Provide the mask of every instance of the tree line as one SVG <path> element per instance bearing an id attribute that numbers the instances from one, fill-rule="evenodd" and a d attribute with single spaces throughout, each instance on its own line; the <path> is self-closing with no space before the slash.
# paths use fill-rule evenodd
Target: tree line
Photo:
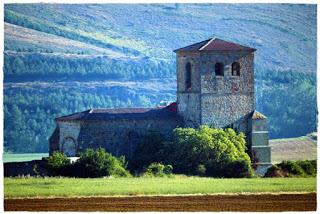
<path id="1" fill-rule="evenodd" d="M 175 75 L 175 68 L 173 62 L 160 61 L 156 62 L 150 59 L 145 58 L 138 60 L 127 60 L 111 59 L 104 56 L 88 57 L 66 57 L 54 55 L 49 55 L 40 53 L 12 54 L 4 53 L 4 75 L 5 81 L 43 80 L 54 79 L 76 79 L 80 80 L 85 78 L 86 80 L 117 79 L 143 79 L 152 78 L 171 77 Z"/>

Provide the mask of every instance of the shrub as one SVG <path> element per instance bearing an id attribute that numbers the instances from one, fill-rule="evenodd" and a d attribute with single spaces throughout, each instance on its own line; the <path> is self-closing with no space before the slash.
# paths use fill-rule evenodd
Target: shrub
<path id="1" fill-rule="evenodd" d="M 305 174 L 312 176 L 316 176 L 317 172 L 317 165 L 316 160 L 306 160 L 304 161 L 297 161 L 297 162 L 303 170 L 304 170 Z"/>
<path id="2" fill-rule="evenodd" d="M 84 153 L 81 154 L 79 159 L 76 163 L 76 168 L 78 168 L 80 173 L 78 173 L 78 177 L 97 177 L 110 176 L 114 176 L 119 177 L 117 176 L 125 177 L 130 176 L 130 173 L 125 169 L 126 165 L 124 157 L 117 158 L 108 153 L 104 149 L 100 148 L 96 150 L 91 149 L 87 149 Z"/>
<path id="3" fill-rule="evenodd" d="M 48 159 L 47 167 L 50 175 L 54 175 L 78 177 L 101 177 L 105 176 L 126 177 L 131 176 L 129 172 L 125 169 L 127 164 L 123 156 L 117 158 L 108 153 L 104 149 L 100 148 L 96 150 L 91 149 L 87 149 L 85 152 L 81 153 L 80 157 L 75 163 L 71 164 L 69 159 L 62 153 L 58 152 L 54 152 Z"/>
<path id="4" fill-rule="evenodd" d="M 172 165 L 165 165 L 163 171 L 164 174 L 168 175 L 172 174 L 173 169 Z"/>
<path id="5" fill-rule="evenodd" d="M 58 151 L 54 151 L 52 155 L 48 157 L 47 161 L 47 165 L 48 171 L 50 175 L 64 175 L 66 174 L 66 170 L 70 165 L 70 161 L 65 154 L 62 153 Z"/>
<path id="6" fill-rule="evenodd" d="M 288 172 L 288 176 L 304 176 L 305 174 L 304 170 L 302 168 L 298 163 L 299 162 L 291 161 L 284 161 L 277 165 L 283 170 L 283 171 Z"/>
<path id="7" fill-rule="evenodd" d="M 246 177 L 252 177 L 254 174 L 254 172 L 249 163 L 244 160 L 236 160 L 226 165 L 226 166 L 224 170 L 224 177 L 228 177 L 229 178 L 233 177 L 237 178 Z"/>
<path id="8" fill-rule="evenodd" d="M 168 175 L 170 175 L 172 172 L 173 167 L 170 165 L 164 165 L 160 163 L 152 163 L 145 169 L 145 173 L 144 171 L 143 176 L 151 176 L 162 177 Z"/>
<path id="9" fill-rule="evenodd" d="M 269 168 L 264 177 L 301 177 L 316 176 L 316 170 L 317 172 L 316 165 L 316 160 L 307 160 L 303 161 L 284 161 Z"/>
<path id="10" fill-rule="evenodd" d="M 282 170 L 277 165 L 273 165 L 269 168 L 268 169 L 266 173 L 265 173 L 264 177 L 287 177 L 287 173 Z"/>
<path id="11" fill-rule="evenodd" d="M 206 168 L 203 164 L 199 164 L 201 165 L 198 165 L 197 169 L 197 173 L 198 175 L 203 176 L 206 174 Z"/>

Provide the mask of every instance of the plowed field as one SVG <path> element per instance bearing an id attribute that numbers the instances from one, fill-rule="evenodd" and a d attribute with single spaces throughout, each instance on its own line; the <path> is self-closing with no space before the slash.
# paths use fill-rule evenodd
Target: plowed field
<path id="1" fill-rule="evenodd" d="M 71 198 L 46 198 L 12 199 L 4 199 L 4 205 L 5 211 L 316 211 L 316 193 L 307 193 L 305 194 L 253 194 L 227 195 L 171 196 L 144 196 L 136 197 L 132 196 L 128 197 L 93 197 Z"/>

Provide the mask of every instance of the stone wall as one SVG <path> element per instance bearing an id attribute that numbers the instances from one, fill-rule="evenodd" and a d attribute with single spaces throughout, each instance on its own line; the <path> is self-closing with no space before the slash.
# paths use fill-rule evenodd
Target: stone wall
<path id="1" fill-rule="evenodd" d="M 202 124 L 212 125 L 215 127 L 225 127 L 230 126 L 245 116 L 249 114 L 253 111 L 253 102 L 254 102 L 252 94 L 201 94 L 201 105 L 202 109 L 201 114 Z"/>
<path id="2" fill-rule="evenodd" d="M 185 92 L 192 93 L 198 93 L 201 91 L 200 78 L 200 72 L 199 72 L 201 68 L 200 54 L 196 53 L 186 53 L 184 54 L 177 54 L 176 63 L 177 61 L 177 73 L 176 71 L 177 77 L 177 93 L 187 93 Z M 192 85 L 191 89 L 190 89 L 186 91 L 185 80 L 186 82 L 186 64 L 189 62 L 191 65 L 191 79 Z"/>
<path id="3" fill-rule="evenodd" d="M 221 127 L 232 126 L 232 124 L 238 122 L 243 119 L 255 109 L 254 90 L 253 54 L 235 52 L 226 54 L 220 53 L 209 53 L 201 56 L 202 63 L 201 72 L 201 123 L 211 125 L 215 127 Z M 224 76 L 215 76 L 215 64 L 216 62 L 224 63 Z M 231 66 L 233 62 L 238 62 L 240 65 L 240 76 L 232 76 L 232 71 Z"/>
<path id="4" fill-rule="evenodd" d="M 211 53 L 203 54 L 199 59 L 202 63 L 200 68 L 201 76 L 201 93 L 242 93 L 240 92 L 249 93 L 254 93 L 254 72 L 253 63 L 254 57 L 253 53 L 241 53 L 235 52 L 233 53 L 217 53 L 215 54 Z M 219 62 L 224 64 L 224 76 L 215 76 L 215 64 Z M 238 62 L 240 65 L 240 76 L 232 76 L 232 71 L 231 66 L 233 62 Z"/>
<path id="5" fill-rule="evenodd" d="M 200 77 L 200 72 L 201 66 L 199 58 L 201 56 L 197 53 L 186 53 L 177 55 L 177 97 L 178 111 L 179 115 L 183 118 L 185 126 L 190 127 L 198 127 L 201 123 L 201 107 L 200 94 L 201 90 Z M 191 88 L 187 89 L 185 84 L 186 82 L 186 66 L 187 62 L 191 64 Z"/>
<path id="6" fill-rule="evenodd" d="M 193 127 L 193 128 L 197 127 L 202 124 L 201 123 L 201 108 L 200 110 L 201 104 L 201 97 L 199 93 L 180 93 L 178 97 L 177 96 L 178 110 L 179 114 L 183 119 L 185 127 Z"/>
<path id="7" fill-rule="evenodd" d="M 45 160 L 32 160 L 34 161 L 16 162 L 5 163 L 3 164 L 4 170 L 4 177 L 26 176 L 44 176 L 48 175 L 47 168 L 47 161 Z"/>
<path id="8" fill-rule="evenodd" d="M 64 122 L 61 121 L 57 123 L 60 130 L 60 145 L 59 150 L 62 151 L 62 145 L 65 139 L 71 137 L 75 139 L 77 152 L 81 152 L 88 148 L 92 148 L 95 149 L 100 147 L 104 148 L 108 151 L 117 156 L 124 155 L 128 158 L 132 156 L 137 144 L 141 139 L 145 135 L 150 131 L 157 131 L 166 136 L 170 135 L 173 129 L 182 125 L 182 123 L 175 118 L 169 119 L 159 119 L 155 120 L 151 119 L 139 120 L 130 119 L 132 120 L 123 119 L 98 121 Z"/>
<path id="9" fill-rule="evenodd" d="M 204 52 L 202 53 L 181 53 L 177 54 L 177 93 L 178 113 L 184 118 L 185 126 L 190 127 L 196 127 L 204 124 L 216 127 L 223 127 L 230 126 L 241 130 L 246 133 L 248 132 L 247 117 L 255 109 L 254 86 L 254 71 L 253 66 L 254 54 L 246 52 Z M 186 64 L 189 62 L 192 66 L 192 87 L 186 90 Z M 224 64 L 224 76 L 215 76 L 215 64 L 219 62 Z M 237 61 L 240 65 L 240 76 L 232 76 L 232 63 Z M 233 127 L 235 123 L 237 127 Z"/>
<path id="10" fill-rule="evenodd" d="M 69 122 L 65 121 L 67 122 L 58 122 L 59 130 L 60 128 L 59 141 L 59 148 L 62 148 L 63 144 L 65 141 L 65 140 L 70 138 L 76 141 L 79 135 L 80 129 L 80 122 L 78 121 L 73 122 Z"/>

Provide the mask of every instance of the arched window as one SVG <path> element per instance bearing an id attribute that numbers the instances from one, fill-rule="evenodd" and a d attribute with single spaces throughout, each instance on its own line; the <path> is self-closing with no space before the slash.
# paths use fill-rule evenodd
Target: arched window
<path id="1" fill-rule="evenodd" d="M 190 89 L 192 85 L 191 80 L 191 64 L 189 61 L 186 65 L 186 78 L 185 80 L 186 90 Z"/>
<path id="2" fill-rule="evenodd" d="M 223 63 L 218 62 L 218 63 L 215 64 L 215 75 L 218 76 L 224 76 L 224 68 Z"/>
<path id="3" fill-rule="evenodd" d="M 238 62 L 234 62 L 233 64 L 232 62 L 232 76 L 240 76 L 240 64 Z"/>
<path id="4" fill-rule="evenodd" d="M 74 157 L 76 154 L 76 141 L 71 137 L 66 137 L 63 142 L 62 145 L 62 151 L 66 156 L 70 157 Z"/>

